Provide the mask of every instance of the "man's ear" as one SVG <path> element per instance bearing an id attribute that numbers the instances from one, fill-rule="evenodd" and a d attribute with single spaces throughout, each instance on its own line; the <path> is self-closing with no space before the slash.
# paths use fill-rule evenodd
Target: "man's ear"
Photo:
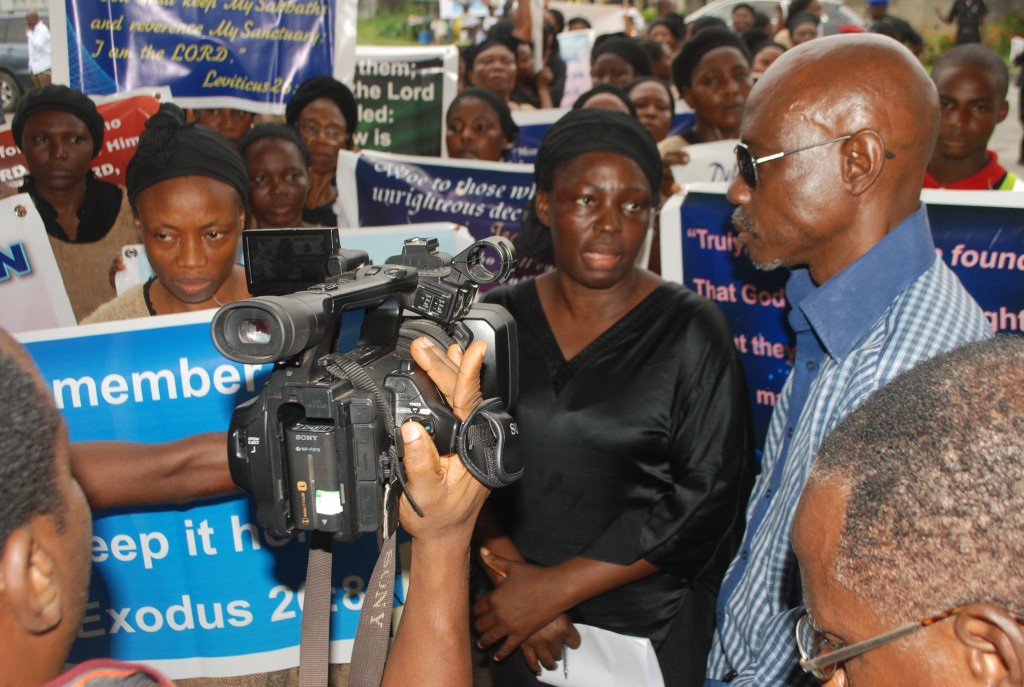
<path id="1" fill-rule="evenodd" d="M 956 618 L 954 632 L 965 650 L 971 672 L 978 680 L 979 684 L 994 685 L 1004 687 L 1021 687 L 1024 683 L 1024 628 L 1014 614 L 999 606 L 988 604 L 969 604 Z"/>
<path id="2" fill-rule="evenodd" d="M 997 123 L 1003 122 L 1006 118 L 1009 112 L 1009 102 L 1004 99 L 999 106 L 997 113 Z"/>
<path id="3" fill-rule="evenodd" d="M 6 599 L 22 627 L 29 633 L 42 634 L 56 627 L 62 619 L 62 593 L 60 581 L 60 573 L 44 539 L 40 535 L 31 521 L 14 531 L 7 539 L 0 562 L 0 592 Z M 32 519 L 38 523 L 39 517 Z"/>
<path id="4" fill-rule="evenodd" d="M 850 139 L 842 144 L 843 157 L 842 177 L 852 195 L 859 196 L 869 189 L 876 182 L 882 171 L 886 159 L 890 159 L 891 153 L 887 153 L 879 134 L 869 129 L 864 129 L 852 135 Z"/>

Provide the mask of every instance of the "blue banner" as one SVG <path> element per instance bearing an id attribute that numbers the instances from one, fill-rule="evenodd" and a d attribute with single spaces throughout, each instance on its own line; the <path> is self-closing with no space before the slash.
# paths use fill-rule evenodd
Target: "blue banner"
<path id="1" fill-rule="evenodd" d="M 66 0 L 70 86 L 90 94 L 106 94 L 144 87 L 168 86 L 175 99 L 218 96 L 280 106 L 303 80 L 313 76 L 332 73 L 335 16 L 334 0 L 158 0 L 147 2 L 122 0 Z"/>
<path id="2" fill-rule="evenodd" d="M 240 495 L 176 507 L 97 512 L 92 545 L 93 572 L 85 618 L 70 661 L 107 656 L 154 665 L 173 678 L 233 675 L 276 670 L 297 665 L 303 588 L 308 547 L 303 540 L 276 540 L 258 528 L 249 499 Z M 111 439 L 150 443 L 171 440 L 206 431 L 226 431 L 235 405 L 259 392 L 271 368 L 234 363 L 223 358 L 210 342 L 209 321 L 213 311 L 43 332 L 26 343 L 68 424 L 72 441 Z M 331 618 L 332 660 L 347 663 L 365 588 L 377 555 L 375 536 L 364 536 L 352 544 L 335 546 L 334 595 Z"/>
<path id="3" fill-rule="evenodd" d="M 737 242 L 730 218 L 733 208 L 725 196 L 726 184 L 693 184 L 683 200 L 677 195 L 666 204 L 661 219 L 662 274 L 665 278 L 681 282 L 699 294 L 717 302 L 732 327 L 734 343 L 744 364 L 755 425 L 757 447 L 762 447 L 776 399 L 789 372 L 796 344 L 785 316 L 787 305 L 784 288 L 788 273 L 784 268 L 768 272 L 756 270 Z M 981 306 L 996 332 L 1024 332 L 1024 194 L 989 192 L 936 191 L 922 191 L 938 252 Z"/>

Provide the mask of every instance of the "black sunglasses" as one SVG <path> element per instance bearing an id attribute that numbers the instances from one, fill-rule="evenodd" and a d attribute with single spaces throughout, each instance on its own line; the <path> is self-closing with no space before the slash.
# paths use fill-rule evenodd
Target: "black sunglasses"
<path id="1" fill-rule="evenodd" d="M 738 169 L 744 180 L 751 189 L 757 188 L 757 166 L 763 163 L 818 147 L 852 138 L 853 134 L 849 134 L 808 145 L 792 150 L 755 158 L 746 144 L 740 143 L 734 148 Z M 886 150 L 885 157 L 890 160 L 895 157 L 894 153 Z"/>

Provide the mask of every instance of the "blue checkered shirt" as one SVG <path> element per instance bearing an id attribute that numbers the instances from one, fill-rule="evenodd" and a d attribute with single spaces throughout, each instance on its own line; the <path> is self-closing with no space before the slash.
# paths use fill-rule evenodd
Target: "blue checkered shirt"
<path id="1" fill-rule="evenodd" d="M 937 258 L 925 209 L 923 205 L 867 253 L 820 287 L 814 285 L 806 269 L 794 270 L 787 285 L 790 323 L 797 337 L 795 364 L 778 398 L 767 437 L 761 471 L 747 507 L 747 528 L 742 545 L 725 576 L 718 601 L 716 638 L 709 658 L 705 687 L 748 685 L 774 687 L 818 684 L 799 669 L 793 629 L 803 600 L 797 561 L 791 547 L 790 532 L 795 509 L 814 456 L 822 440 L 838 422 L 887 381 L 919 362 L 967 342 L 992 336 L 992 331 L 980 308 L 945 264 Z"/>

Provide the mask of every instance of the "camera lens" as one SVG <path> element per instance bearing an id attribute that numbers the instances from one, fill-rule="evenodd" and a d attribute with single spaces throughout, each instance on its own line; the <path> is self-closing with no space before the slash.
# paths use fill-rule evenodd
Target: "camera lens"
<path id="1" fill-rule="evenodd" d="M 274 296 L 258 297 L 226 304 L 216 313 L 211 323 L 211 333 L 215 346 L 226 357 L 237 362 L 250 363 L 265 363 L 285 360 L 320 342 L 324 334 L 321 320 L 324 310 L 323 295 L 302 292 L 288 296 Z"/>
<path id="2" fill-rule="evenodd" d="M 271 323 L 265 319 L 246 319 L 238 324 L 238 338 L 242 343 L 247 344 L 264 345 L 269 343 L 271 339 Z"/>

